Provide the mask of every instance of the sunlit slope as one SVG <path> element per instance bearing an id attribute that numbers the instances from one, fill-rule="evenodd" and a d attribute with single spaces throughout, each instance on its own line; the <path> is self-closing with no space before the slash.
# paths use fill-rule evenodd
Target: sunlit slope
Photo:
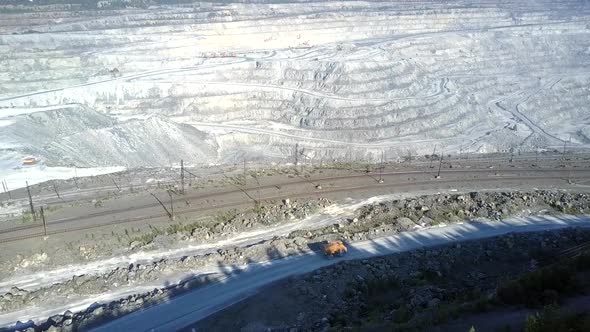
<path id="1" fill-rule="evenodd" d="M 121 122 L 92 110 L 72 106 L 66 108 L 50 110 L 14 116 L 10 119 L 12 123 L 3 127 L 0 133 L 0 139 L 7 144 L 6 150 L 21 150 L 27 154 L 35 156 L 46 164 L 52 166 L 56 165 L 85 167 L 117 165 L 128 167 L 140 167 L 144 165 L 169 166 L 177 163 L 181 159 L 197 164 L 205 160 L 213 160 L 217 157 L 215 144 L 208 135 L 188 125 L 169 121 L 162 117 L 151 117 L 145 120 L 135 119 L 129 121 Z M 19 145 L 26 141 L 26 145 Z"/>

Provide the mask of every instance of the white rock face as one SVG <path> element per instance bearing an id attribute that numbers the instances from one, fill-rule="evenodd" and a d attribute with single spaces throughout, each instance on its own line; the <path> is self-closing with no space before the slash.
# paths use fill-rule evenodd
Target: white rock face
<path id="1" fill-rule="evenodd" d="M 243 158 L 292 162 L 296 143 L 304 152 L 301 157 L 308 161 L 358 159 L 379 160 L 383 151 L 391 161 L 410 151 L 414 154 L 430 154 L 435 144 L 445 151 L 493 152 L 514 149 L 561 148 L 566 140 L 571 149 L 590 147 L 590 3 L 581 0 L 479 1 L 453 1 L 323 2 L 237 3 L 165 4 L 122 9 L 142 2 L 89 1 L 83 5 L 38 6 L 33 4 L 0 5 L 0 149 L 10 149 L 10 159 L 33 154 L 54 165 L 101 166 L 165 166 L 182 158 L 194 164 L 231 163 Z"/>
<path id="2" fill-rule="evenodd" d="M 170 121 L 162 117 L 155 116 L 145 119 L 135 119 L 120 121 L 95 111 L 78 107 L 69 107 L 11 117 L 15 123 L 4 127 L 0 137 L 4 141 L 13 142 L 16 150 L 21 149 L 29 154 L 37 156 L 47 164 L 86 167 L 118 165 L 128 167 L 139 167 L 144 165 L 169 166 L 184 158 L 189 163 L 198 164 L 208 160 L 215 160 L 217 156 L 215 143 L 204 133 L 191 126 Z"/>

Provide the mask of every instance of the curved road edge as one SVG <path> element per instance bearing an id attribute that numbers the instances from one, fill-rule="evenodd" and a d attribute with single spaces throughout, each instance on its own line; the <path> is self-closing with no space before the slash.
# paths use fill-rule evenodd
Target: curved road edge
<path id="1" fill-rule="evenodd" d="M 171 298 L 166 302 L 127 315 L 96 328 L 91 331 L 164 331 L 179 330 L 250 296 L 263 286 L 287 277 L 306 273 L 345 260 L 361 259 L 462 241 L 474 240 L 502 235 L 515 232 L 530 232 L 560 229 L 570 227 L 590 227 L 590 216 L 563 216 L 561 217 L 539 217 L 513 218 L 499 222 L 470 222 L 403 233 L 392 236 L 349 244 L 348 254 L 344 258 L 330 260 L 315 252 L 259 264 L 252 264 L 243 269 L 239 268 L 225 270 L 226 276 L 221 282 L 206 286 L 176 297 Z"/>

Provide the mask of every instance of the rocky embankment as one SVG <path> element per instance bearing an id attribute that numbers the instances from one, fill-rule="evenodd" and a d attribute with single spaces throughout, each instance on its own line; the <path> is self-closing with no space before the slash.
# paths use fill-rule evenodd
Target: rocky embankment
<path id="1" fill-rule="evenodd" d="M 7 293 L 0 295 L 0 312 L 12 311 L 45 301 L 50 298 L 103 293 L 127 285 L 155 281 L 173 273 L 181 273 L 190 274 L 193 270 L 207 266 L 216 266 L 222 264 L 246 263 L 246 261 L 272 259 L 299 252 L 301 248 L 273 239 L 237 250 L 230 246 L 214 249 L 202 255 L 177 258 L 165 258 L 143 264 L 132 264 L 109 271 L 103 274 L 92 274 L 73 276 L 70 280 L 32 291 L 21 289 L 14 287 Z M 177 245 L 217 243 L 242 232 L 261 229 L 279 224 L 289 224 L 305 218 L 330 204 L 329 200 L 320 198 L 316 200 L 304 201 L 294 201 L 286 200 L 240 212 L 232 211 L 217 215 L 214 222 L 209 224 L 194 223 L 182 224 L 175 224 L 164 230 L 152 228 L 152 232 L 129 238 L 129 253 L 148 251 L 156 252 Z M 28 258 L 23 258 L 14 269 L 17 270 L 26 268 L 37 263 L 44 263 L 48 260 L 47 253 L 40 253 Z M 83 252 L 92 258 L 93 247 L 83 247 Z M 268 247 L 276 248 L 276 251 L 266 251 Z"/>
<path id="2" fill-rule="evenodd" d="M 588 195 L 581 193 L 560 193 L 544 191 L 535 192 L 479 193 L 425 196 L 377 203 L 360 208 L 353 217 L 318 229 L 301 229 L 284 236 L 280 236 L 243 247 L 228 247 L 200 255 L 187 256 L 180 258 L 168 258 L 145 264 L 134 264 L 99 275 L 76 276 L 65 282 L 33 291 L 14 289 L 0 297 L 0 311 L 11 311 L 45 301 L 49 298 L 72 295 L 99 294 L 128 285 L 159 280 L 170 273 L 183 273 L 187 274 L 204 269 L 208 266 L 231 265 L 237 266 L 307 252 L 312 244 L 328 240 L 343 239 L 350 241 L 364 240 L 437 225 L 475 219 L 490 220 L 499 220 L 507 217 L 546 214 L 588 214 L 590 210 Z M 207 241 L 220 238 L 227 232 L 239 232 L 252 227 L 296 220 L 326 206 L 329 202 L 321 199 L 317 201 L 299 203 L 286 200 L 271 207 L 260 207 L 246 213 L 234 213 L 213 226 L 178 227 L 175 232 L 157 235 L 142 242 L 136 240 L 132 247 L 136 250 L 149 248 L 162 241 L 157 238 L 161 236 L 167 240 L 176 239 L 180 241 Z M 136 310 L 149 303 L 156 303 L 177 294 L 215 280 L 218 275 L 204 277 L 194 276 L 187 278 L 179 284 L 128 297 L 108 304 L 96 305 L 81 313 L 60 315 L 36 326 L 41 329 L 58 328 L 66 331 L 85 328 Z M 495 248 L 490 248 L 485 255 L 495 255 Z M 461 253 L 449 249 L 448 257 Z M 586 238 L 574 238 L 579 242 Z M 363 264 L 355 262 L 346 264 Z"/>
<path id="3" fill-rule="evenodd" d="M 465 242 L 362 260 L 346 261 L 277 283 L 245 301 L 187 328 L 186 331 L 266 331 L 338 331 L 352 329 L 417 331 L 421 330 L 446 331 L 435 326 L 465 315 L 483 312 L 502 304 L 504 299 L 497 291 L 524 273 L 537 273 L 537 278 L 541 268 L 579 253 L 566 250 L 590 241 L 590 231 L 586 229 L 566 229 L 558 231 L 510 234 L 489 239 Z M 561 302 L 561 294 L 555 291 L 542 291 L 542 296 L 538 296 L 538 305 Z M 575 288 L 578 284 L 574 279 L 563 276 Z M 582 269 L 589 269 L 590 265 L 587 260 Z"/>
<path id="4" fill-rule="evenodd" d="M 533 192 L 473 192 L 465 194 L 442 195 L 433 195 L 389 201 L 364 206 L 358 210 L 355 217 L 337 224 L 311 232 L 298 231 L 290 234 L 303 236 L 324 237 L 331 239 L 335 236 L 348 240 L 359 241 L 422 228 L 471 220 L 500 220 L 504 218 L 521 216 L 566 214 L 577 215 L 590 213 L 590 195 L 583 193 L 574 193 L 543 191 Z"/>
<path id="5" fill-rule="evenodd" d="M 57 248 L 53 250 L 41 251 L 29 256 L 18 255 L 3 262 L 3 268 L 0 272 L 0 280 L 13 276 L 53 269 L 59 266 L 75 264 L 82 264 L 103 259 L 107 259 L 114 256 L 129 255 L 139 252 L 154 252 L 184 247 L 197 244 L 214 244 L 231 238 L 249 231 L 265 230 L 271 227 L 297 222 L 317 212 L 331 204 L 328 199 L 320 198 L 315 200 L 271 201 L 256 207 L 239 211 L 235 210 L 221 212 L 207 219 L 194 221 L 188 220 L 172 224 L 166 227 L 149 227 L 149 230 L 136 233 L 127 229 L 122 233 L 112 231 L 112 237 L 118 240 L 104 241 L 100 239 L 83 239 L 67 244 L 66 248 Z M 2 308 L 0 299 L 0 313 Z"/>

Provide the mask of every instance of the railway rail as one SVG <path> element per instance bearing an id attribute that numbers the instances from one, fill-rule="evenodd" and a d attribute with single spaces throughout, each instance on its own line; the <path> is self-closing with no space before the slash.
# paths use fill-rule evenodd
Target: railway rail
<path id="1" fill-rule="evenodd" d="M 24 234 L 15 235 L 0 239 L 0 244 L 45 236 L 92 229 L 103 227 L 168 217 L 166 213 L 146 215 L 112 220 L 105 222 L 86 225 L 76 225 L 74 224 L 87 219 L 104 216 L 105 217 L 147 208 L 158 207 L 159 203 L 155 202 L 148 204 L 143 204 L 122 209 L 112 210 L 94 213 L 79 217 L 56 220 L 47 224 L 47 233 L 44 232 L 42 224 L 27 225 L 8 229 L 0 231 L 0 235 L 9 235 L 16 232 L 29 231 Z M 316 189 L 312 192 L 306 192 L 291 194 L 284 193 L 270 196 L 260 197 L 260 201 L 268 201 L 286 198 L 298 198 L 318 194 L 323 194 L 369 190 L 377 188 L 399 188 L 436 183 L 441 184 L 450 184 L 467 181 L 486 182 L 520 180 L 566 179 L 564 175 L 518 176 L 511 175 L 486 178 L 468 179 L 463 178 L 446 180 L 442 179 L 433 180 L 362 185 L 356 186 Z M 310 179 L 305 179 L 301 181 L 290 182 L 254 187 L 242 188 L 210 194 L 186 195 L 172 200 L 175 202 L 200 199 L 208 199 L 234 193 L 247 192 L 290 185 L 298 185 L 307 183 Z M 211 204 L 205 207 L 186 208 L 174 213 L 178 216 L 201 211 L 208 211 L 226 208 L 243 206 L 249 204 L 251 197 L 241 201 L 222 204 Z M 483 170 L 447 170 L 443 173 L 478 172 L 512 172 L 516 171 L 523 172 L 531 171 L 544 173 L 560 171 L 555 169 L 528 169 Z M 312 179 L 317 182 L 352 179 L 362 177 L 374 177 L 380 175 L 377 173 L 360 174 Z M 380 174 L 384 177 L 396 175 L 417 174 L 428 174 L 432 172 L 391 172 Z M 590 179 L 590 169 L 571 170 L 572 173 L 588 173 L 583 176 L 578 174 L 577 178 Z M 66 226 L 59 229 L 55 229 L 60 226 Z"/>

